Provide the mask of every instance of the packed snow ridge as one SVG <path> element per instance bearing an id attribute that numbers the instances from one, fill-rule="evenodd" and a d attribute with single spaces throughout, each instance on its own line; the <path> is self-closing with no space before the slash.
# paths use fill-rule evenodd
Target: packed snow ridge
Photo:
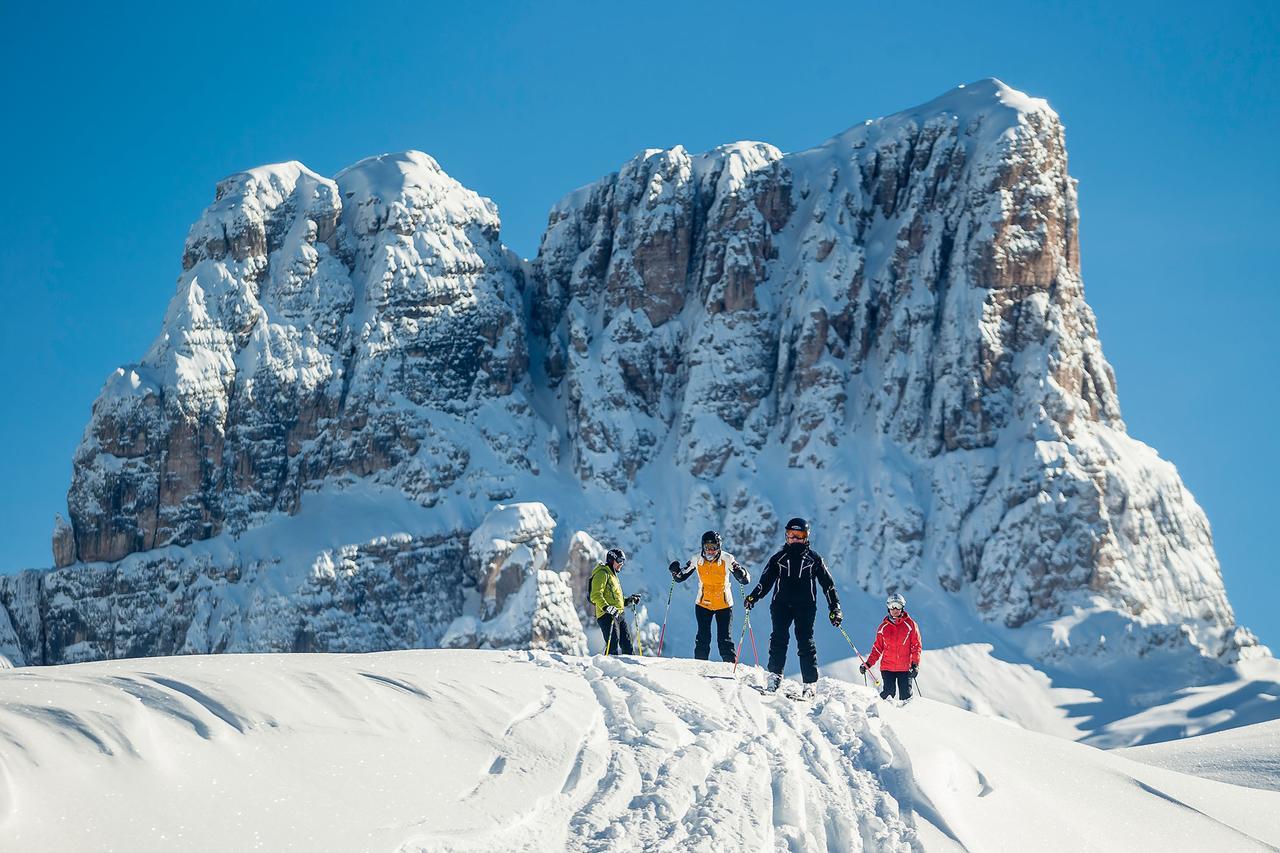
<path id="1" fill-rule="evenodd" d="M 53 568 L 0 578 L 0 651 L 20 665 L 183 653 L 527 647 L 581 654 L 594 637 L 583 629 L 585 579 L 606 545 L 629 550 L 628 591 L 650 592 L 640 631 L 654 630 L 668 560 L 687 555 L 704 529 L 719 529 L 728 549 L 756 571 L 781 541 L 780 518 L 807 516 L 854 624 L 873 625 L 886 591 L 905 592 L 931 646 L 989 646 L 998 663 L 1033 666 L 1059 687 L 1105 696 L 1109 723 L 1138 714 L 1182 687 L 1242 679 L 1237 667 L 1268 655 L 1233 617 L 1205 517 L 1170 463 L 1127 433 L 1080 274 L 1077 201 L 1060 120 L 1046 102 L 985 79 L 904 112 L 856 125 L 812 149 L 788 154 L 762 142 L 738 142 L 701 154 L 653 148 L 553 206 L 537 257 L 521 261 L 501 242 L 498 210 L 419 151 L 370 157 L 328 179 L 293 161 L 229 176 L 187 237 L 177 289 L 153 347 L 107 381 L 75 456 L 67 517 L 56 520 Z M 668 641 L 678 650 L 692 645 L 686 590 L 679 591 Z M 1266 715 L 1264 698 L 1235 723 Z M 1042 709 L 1020 708 L 1021 718 L 1048 721 Z M 825 664 L 839 645 L 819 635 Z"/>
<path id="2" fill-rule="evenodd" d="M 555 653 L 435 650 L 355 655 L 237 655 L 140 660 L 0 671 L 0 834 L 6 849 L 58 852 L 94 849 L 217 851 L 571 851 L 690 850 L 993 851 L 1274 850 L 1280 843 L 1280 793 L 1203 779 L 1024 730 L 922 698 L 901 707 L 884 703 L 863 686 L 825 679 L 813 703 L 758 693 L 759 670 L 692 661 L 566 656 Z"/>

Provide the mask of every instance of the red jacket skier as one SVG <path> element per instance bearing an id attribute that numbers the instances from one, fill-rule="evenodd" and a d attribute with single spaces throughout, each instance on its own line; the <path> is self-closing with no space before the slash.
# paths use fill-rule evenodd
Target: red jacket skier
<path id="1" fill-rule="evenodd" d="M 895 693 L 895 687 L 899 699 L 905 701 L 911 698 L 910 679 L 917 675 L 922 649 L 919 628 L 905 610 L 905 598 L 897 592 L 888 597 L 886 603 L 888 614 L 879 626 L 872 649 L 864 665 L 858 667 L 863 674 L 879 660 L 884 684 L 881 697 L 887 699 Z"/>

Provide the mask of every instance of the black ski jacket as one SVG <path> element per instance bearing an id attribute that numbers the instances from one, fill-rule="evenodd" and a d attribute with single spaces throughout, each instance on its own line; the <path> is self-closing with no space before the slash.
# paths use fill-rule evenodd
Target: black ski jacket
<path id="1" fill-rule="evenodd" d="M 822 557 L 804 543 L 798 547 L 786 546 L 771 557 L 756 587 L 750 594 L 758 602 L 776 585 L 773 603 L 791 606 L 816 607 L 817 589 L 820 584 L 826 598 L 829 610 L 834 610 L 840 606 L 833 579 Z"/>

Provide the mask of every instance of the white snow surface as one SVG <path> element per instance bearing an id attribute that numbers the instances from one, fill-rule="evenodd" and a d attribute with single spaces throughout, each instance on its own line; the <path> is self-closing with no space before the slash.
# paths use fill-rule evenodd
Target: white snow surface
<path id="1" fill-rule="evenodd" d="M 1257 788 L 1280 791 L 1280 719 L 1219 732 L 1152 745 L 1116 750 L 1116 754 L 1141 762 L 1191 775 Z"/>
<path id="2" fill-rule="evenodd" d="M 1023 729 L 923 698 L 902 707 L 885 703 L 863 688 L 824 679 L 812 704 L 758 693 L 759 671 L 691 661 L 565 656 L 553 653 L 433 650 L 349 655 L 221 655 L 118 661 L 0 671 L 0 846 L 7 850 L 370 851 L 570 850 L 1121 851 L 1267 850 L 1280 843 L 1280 794 L 1195 777 Z M 1248 742 L 1251 728 L 1233 734 Z"/>

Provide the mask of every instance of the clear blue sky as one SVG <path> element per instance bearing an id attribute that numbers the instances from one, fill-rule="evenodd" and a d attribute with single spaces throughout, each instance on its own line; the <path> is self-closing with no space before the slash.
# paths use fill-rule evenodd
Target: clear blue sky
<path id="1" fill-rule="evenodd" d="M 174 288 L 185 233 L 229 172 L 294 158 L 326 175 L 373 153 L 414 148 L 430 152 L 457 179 L 498 202 L 509 246 L 533 255 L 550 206 L 561 194 L 615 169 L 641 148 L 683 144 L 695 151 L 738 139 L 766 140 L 786 150 L 804 149 L 853 124 L 923 102 L 957 84 L 991 75 L 1051 103 L 1066 122 L 1072 174 L 1080 180 L 1083 271 L 1130 431 L 1176 464 L 1212 523 L 1227 588 L 1241 621 L 1280 650 L 1280 581 L 1275 577 L 1276 444 L 1280 237 L 1280 3 L 1081 2 L 837 3 L 545 4 L 379 3 L 358 14 L 355 5 L 315 3 L 270 12 L 230 2 L 176 8 L 40 8 L 41 4 L 0 3 L 0 65 L 5 98 L 0 216 L 0 285 L 3 289 L 3 413 L 0 417 L 0 572 L 48 564 L 53 514 L 64 507 L 72 455 L 102 381 L 117 365 L 139 359 L 156 333 Z"/>

